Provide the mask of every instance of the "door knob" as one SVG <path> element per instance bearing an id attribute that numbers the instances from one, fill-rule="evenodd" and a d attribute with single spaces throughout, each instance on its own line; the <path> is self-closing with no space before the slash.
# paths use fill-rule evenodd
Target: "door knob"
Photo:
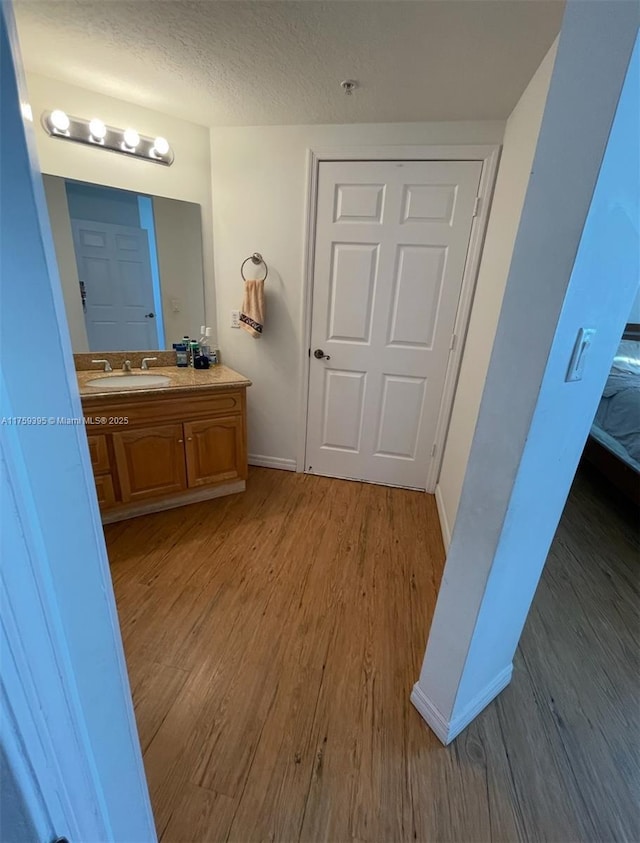
<path id="1" fill-rule="evenodd" d="M 145 314 L 145 318 L 154 318 L 154 314 L 152 311 L 151 313 Z"/>
<path id="2" fill-rule="evenodd" d="M 322 359 L 331 360 L 330 355 L 326 355 L 322 349 L 316 349 L 314 352 L 314 357 L 317 359 Z"/>

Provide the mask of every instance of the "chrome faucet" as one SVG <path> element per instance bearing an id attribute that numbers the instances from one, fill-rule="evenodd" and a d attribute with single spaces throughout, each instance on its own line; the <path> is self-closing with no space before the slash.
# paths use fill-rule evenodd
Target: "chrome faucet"
<path id="1" fill-rule="evenodd" d="M 150 362 L 157 361 L 157 357 L 146 357 L 142 359 L 141 368 L 143 370 L 148 370 L 149 368 L 148 362 L 149 363 Z"/>
<path id="2" fill-rule="evenodd" d="M 131 365 L 131 361 L 127 359 L 123 362 L 122 369 L 123 372 L 131 372 L 132 370 Z"/>
<path id="3" fill-rule="evenodd" d="M 110 363 L 107 359 L 96 359 L 91 361 L 94 364 L 102 364 L 104 367 L 104 372 L 113 372 L 112 367 Z"/>

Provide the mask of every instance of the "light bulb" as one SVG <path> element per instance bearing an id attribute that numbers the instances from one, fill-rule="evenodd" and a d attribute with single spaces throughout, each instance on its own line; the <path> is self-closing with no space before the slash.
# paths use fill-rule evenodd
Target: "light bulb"
<path id="1" fill-rule="evenodd" d="M 130 148 L 136 148 L 140 142 L 140 138 L 138 133 L 132 128 L 127 128 L 124 132 L 123 136 L 125 144 Z"/>
<path id="2" fill-rule="evenodd" d="M 68 131 L 70 124 L 69 118 L 65 112 L 59 109 L 57 109 L 51 112 L 50 119 L 51 123 L 55 129 L 61 132 L 64 132 Z"/>
<path id="3" fill-rule="evenodd" d="M 89 126 L 89 130 L 92 137 L 97 140 L 103 140 L 106 135 L 106 126 L 100 119 L 95 118 L 90 121 Z"/>
<path id="4" fill-rule="evenodd" d="M 166 155 L 169 151 L 169 143 L 165 138 L 161 137 L 155 137 L 153 149 L 159 155 Z"/>

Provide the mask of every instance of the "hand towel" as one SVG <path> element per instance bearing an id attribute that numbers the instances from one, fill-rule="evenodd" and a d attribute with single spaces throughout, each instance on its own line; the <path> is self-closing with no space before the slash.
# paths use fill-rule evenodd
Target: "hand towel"
<path id="1" fill-rule="evenodd" d="M 264 305 L 264 279 L 260 280 L 249 280 L 245 281 L 243 301 L 240 317 L 240 324 L 249 334 L 255 338 L 260 338 L 263 332 L 264 314 L 265 310 Z"/>

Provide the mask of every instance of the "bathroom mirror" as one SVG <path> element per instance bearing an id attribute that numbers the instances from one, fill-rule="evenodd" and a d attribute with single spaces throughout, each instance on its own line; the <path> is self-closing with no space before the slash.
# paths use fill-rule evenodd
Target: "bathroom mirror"
<path id="1" fill-rule="evenodd" d="M 44 184 L 55 248 L 74 353 L 110 351 L 166 350 L 186 334 L 193 336 L 205 320 L 201 209 L 197 204 L 82 182 L 44 174 Z"/>

